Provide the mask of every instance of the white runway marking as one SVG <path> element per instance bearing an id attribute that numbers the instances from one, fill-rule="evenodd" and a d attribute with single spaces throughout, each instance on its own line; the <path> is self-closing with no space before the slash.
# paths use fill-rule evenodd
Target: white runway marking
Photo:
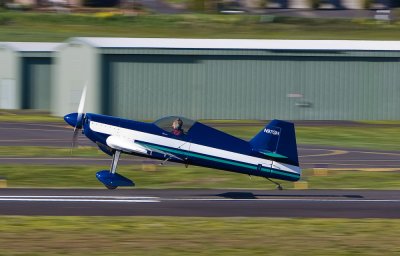
<path id="1" fill-rule="evenodd" d="M 101 202 L 108 203 L 112 202 L 125 203 L 156 203 L 160 202 L 158 197 L 134 197 L 112 196 L 0 196 L 0 202 L 3 201 L 41 202 Z"/>
<path id="2" fill-rule="evenodd" d="M 0 201 L 11 201 L 36 202 L 97 202 L 112 203 L 116 202 L 121 203 L 157 203 L 161 201 L 155 200 L 131 200 L 123 199 L 119 200 L 113 199 L 38 199 L 18 198 L 11 198 L 5 199 L 7 198 L 1 198 Z"/>
<path id="3" fill-rule="evenodd" d="M 188 201 L 199 202 L 203 201 L 214 202 L 239 202 L 243 201 L 260 202 L 304 202 L 317 203 L 324 202 L 347 203 L 363 202 L 378 203 L 400 203 L 400 199 L 329 199 L 307 198 L 257 198 L 253 199 L 213 198 L 165 198 L 146 196 L 135 197 L 123 196 L 0 196 L 0 201 L 29 202 L 96 202 L 111 203 L 115 202 L 122 203 L 155 203 L 175 201 Z"/>
<path id="4" fill-rule="evenodd" d="M 137 196 L 133 197 L 125 196 L 0 196 L 0 198 L 61 198 L 80 199 L 85 198 L 85 199 L 89 198 L 94 199 L 152 199 L 157 198 L 159 197 L 143 196 Z"/>

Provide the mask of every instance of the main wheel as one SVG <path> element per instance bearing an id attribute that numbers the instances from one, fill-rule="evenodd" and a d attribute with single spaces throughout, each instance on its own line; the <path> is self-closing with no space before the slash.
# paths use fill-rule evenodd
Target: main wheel
<path id="1" fill-rule="evenodd" d="M 105 185 L 107 189 L 112 190 L 113 190 L 117 188 L 117 186 L 115 186 Z"/>

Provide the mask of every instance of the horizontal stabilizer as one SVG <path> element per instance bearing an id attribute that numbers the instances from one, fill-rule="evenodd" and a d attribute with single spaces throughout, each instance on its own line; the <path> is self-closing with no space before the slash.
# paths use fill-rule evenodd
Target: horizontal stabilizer
<path id="1" fill-rule="evenodd" d="M 275 152 L 271 152 L 263 150 L 258 150 L 258 152 L 259 152 L 270 157 L 275 158 L 289 158 L 286 156 L 282 155 Z"/>

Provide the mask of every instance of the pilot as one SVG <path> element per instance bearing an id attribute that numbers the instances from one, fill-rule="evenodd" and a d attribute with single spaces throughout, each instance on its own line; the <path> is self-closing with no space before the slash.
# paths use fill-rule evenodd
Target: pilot
<path id="1" fill-rule="evenodd" d="M 182 130 L 183 122 L 180 118 L 178 118 L 174 120 L 172 124 L 172 129 L 173 127 L 172 133 L 177 136 L 183 135 L 184 133 L 183 128 Z"/>

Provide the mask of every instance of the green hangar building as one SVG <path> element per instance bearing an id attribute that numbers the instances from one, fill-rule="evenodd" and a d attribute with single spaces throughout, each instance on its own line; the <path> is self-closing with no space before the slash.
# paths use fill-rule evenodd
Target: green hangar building
<path id="1" fill-rule="evenodd" d="M 52 109 L 57 116 L 76 111 L 83 85 L 88 84 L 88 91 L 85 111 L 113 115 L 135 119 L 155 119 L 167 115 L 181 115 L 196 119 L 271 119 L 275 118 L 293 120 L 389 120 L 400 119 L 400 41 L 274 40 L 196 39 L 109 38 L 72 38 L 59 48 L 55 74 Z"/>
<path id="2" fill-rule="evenodd" d="M 61 44 L 57 43 L 16 42 L 0 42 L 0 109 L 36 109 L 49 111 L 51 103 L 52 72 L 53 54 Z"/>

